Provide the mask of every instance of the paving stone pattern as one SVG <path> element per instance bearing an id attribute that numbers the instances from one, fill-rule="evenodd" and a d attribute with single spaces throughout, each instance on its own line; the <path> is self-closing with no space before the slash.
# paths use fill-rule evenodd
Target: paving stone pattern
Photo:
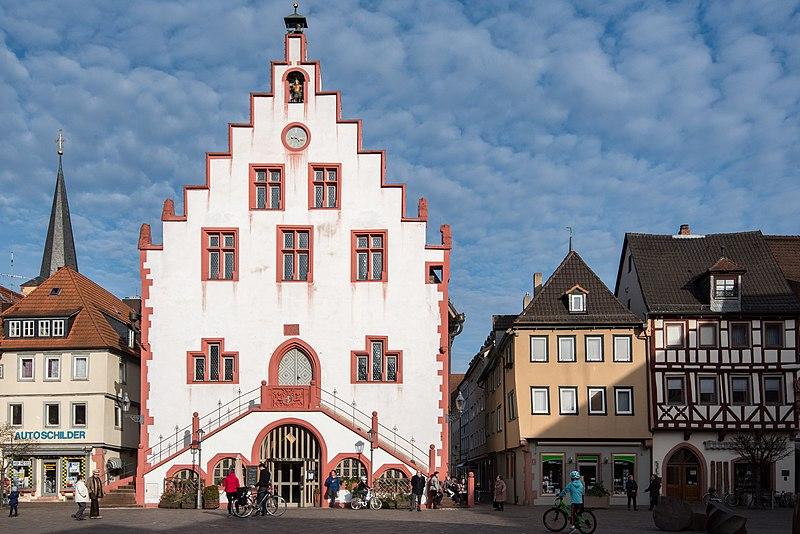
<path id="1" fill-rule="evenodd" d="M 462 509 L 425 510 L 421 512 L 410 512 L 406 510 L 355 511 L 348 509 L 289 509 L 283 517 L 246 519 L 228 518 L 224 509 L 210 511 L 142 509 L 107 509 L 102 511 L 103 519 L 77 522 L 69 517 L 76 507 L 70 503 L 20 503 L 20 516 L 15 518 L 7 518 L 7 508 L 0 509 L 0 532 L 25 534 L 52 533 L 93 533 L 128 534 L 144 532 L 177 533 L 243 533 L 258 532 L 304 534 L 317 532 L 351 534 L 430 534 L 447 533 L 468 534 L 491 533 L 546 533 L 541 520 L 545 507 L 506 506 L 505 512 L 494 512 L 491 507 L 481 506 L 470 510 Z M 644 510 L 629 512 L 623 508 L 595 511 L 599 522 L 597 534 L 618 534 L 658 532 L 653 523 L 651 514 Z M 791 530 L 791 509 L 777 509 L 770 511 L 748 511 L 748 534 L 788 534 Z"/>

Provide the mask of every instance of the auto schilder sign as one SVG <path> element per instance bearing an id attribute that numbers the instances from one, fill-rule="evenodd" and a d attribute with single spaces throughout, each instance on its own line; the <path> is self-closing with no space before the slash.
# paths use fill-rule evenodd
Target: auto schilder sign
<path id="1" fill-rule="evenodd" d="M 60 440 L 81 439 L 85 439 L 86 431 L 82 430 L 60 430 L 56 431 L 17 431 L 15 434 L 15 439 L 30 440 Z"/>

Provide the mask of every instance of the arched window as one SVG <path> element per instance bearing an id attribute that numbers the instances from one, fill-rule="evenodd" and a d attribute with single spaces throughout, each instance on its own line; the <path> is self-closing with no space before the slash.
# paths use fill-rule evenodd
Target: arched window
<path id="1" fill-rule="evenodd" d="M 367 472 L 365 465 L 359 460 L 352 458 L 346 458 L 337 463 L 336 470 L 341 478 L 346 479 L 352 479 L 359 478 L 362 476 L 366 476 Z"/>
<path id="2" fill-rule="evenodd" d="M 187 480 L 197 478 L 197 473 L 189 469 L 181 469 L 174 474 L 173 477 L 179 480 Z"/>
<path id="3" fill-rule="evenodd" d="M 304 102 L 305 78 L 301 72 L 297 71 L 294 71 L 289 73 L 286 79 L 287 80 L 287 84 L 289 103 L 300 103 Z"/>
<path id="4" fill-rule="evenodd" d="M 407 475 L 402 470 L 396 469 L 390 468 L 392 469 L 388 469 L 381 474 L 379 478 L 382 479 L 406 479 Z"/>
<path id="5" fill-rule="evenodd" d="M 231 469 L 236 469 L 236 458 L 224 458 L 218 462 L 214 468 L 213 475 L 213 483 L 218 486 L 227 475 Z"/>

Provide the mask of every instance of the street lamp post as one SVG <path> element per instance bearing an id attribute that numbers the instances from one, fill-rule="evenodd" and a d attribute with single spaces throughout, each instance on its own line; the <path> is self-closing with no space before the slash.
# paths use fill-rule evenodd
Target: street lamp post
<path id="1" fill-rule="evenodd" d="M 125 391 L 122 396 L 121 403 L 123 412 L 134 422 L 141 425 L 143 422 L 143 417 L 139 414 L 129 414 L 131 406 L 131 401 L 127 391 Z"/>
<path id="2" fill-rule="evenodd" d="M 463 456 L 462 437 L 462 431 L 461 416 L 463 412 L 465 401 L 465 399 L 460 389 L 458 395 L 455 401 L 456 409 L 458 413 L 459 435 L 458 449 L 459 453 L 458 460 L 459 458 L 459 464 L 462 463 Z"/>

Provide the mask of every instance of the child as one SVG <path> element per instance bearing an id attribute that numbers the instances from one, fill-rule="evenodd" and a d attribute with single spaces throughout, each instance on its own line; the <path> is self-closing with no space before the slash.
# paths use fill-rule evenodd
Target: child
<path id="1" fill-rule="evenodd" d="M 572 471 L 570 474 L 571 482 L 559 493 L 559 497 L 562 497 L 569 492 L 571 504 L 570 530 L 568 534 L 573 534 L 579 530 L 575 527 L 577 517 L 576 516 L 583 508 L 583 504 L 584 486 L 580 479 L 581 477 L 579 471 Z"/>
<path id="2" fill-rule="evenodd" d="M 11 491 L 9 497 L 9 517 L 14 517 L 18 516 L 18 506 L 19 494 L 18 487 L 15 485 L 11 487 Z"/>

